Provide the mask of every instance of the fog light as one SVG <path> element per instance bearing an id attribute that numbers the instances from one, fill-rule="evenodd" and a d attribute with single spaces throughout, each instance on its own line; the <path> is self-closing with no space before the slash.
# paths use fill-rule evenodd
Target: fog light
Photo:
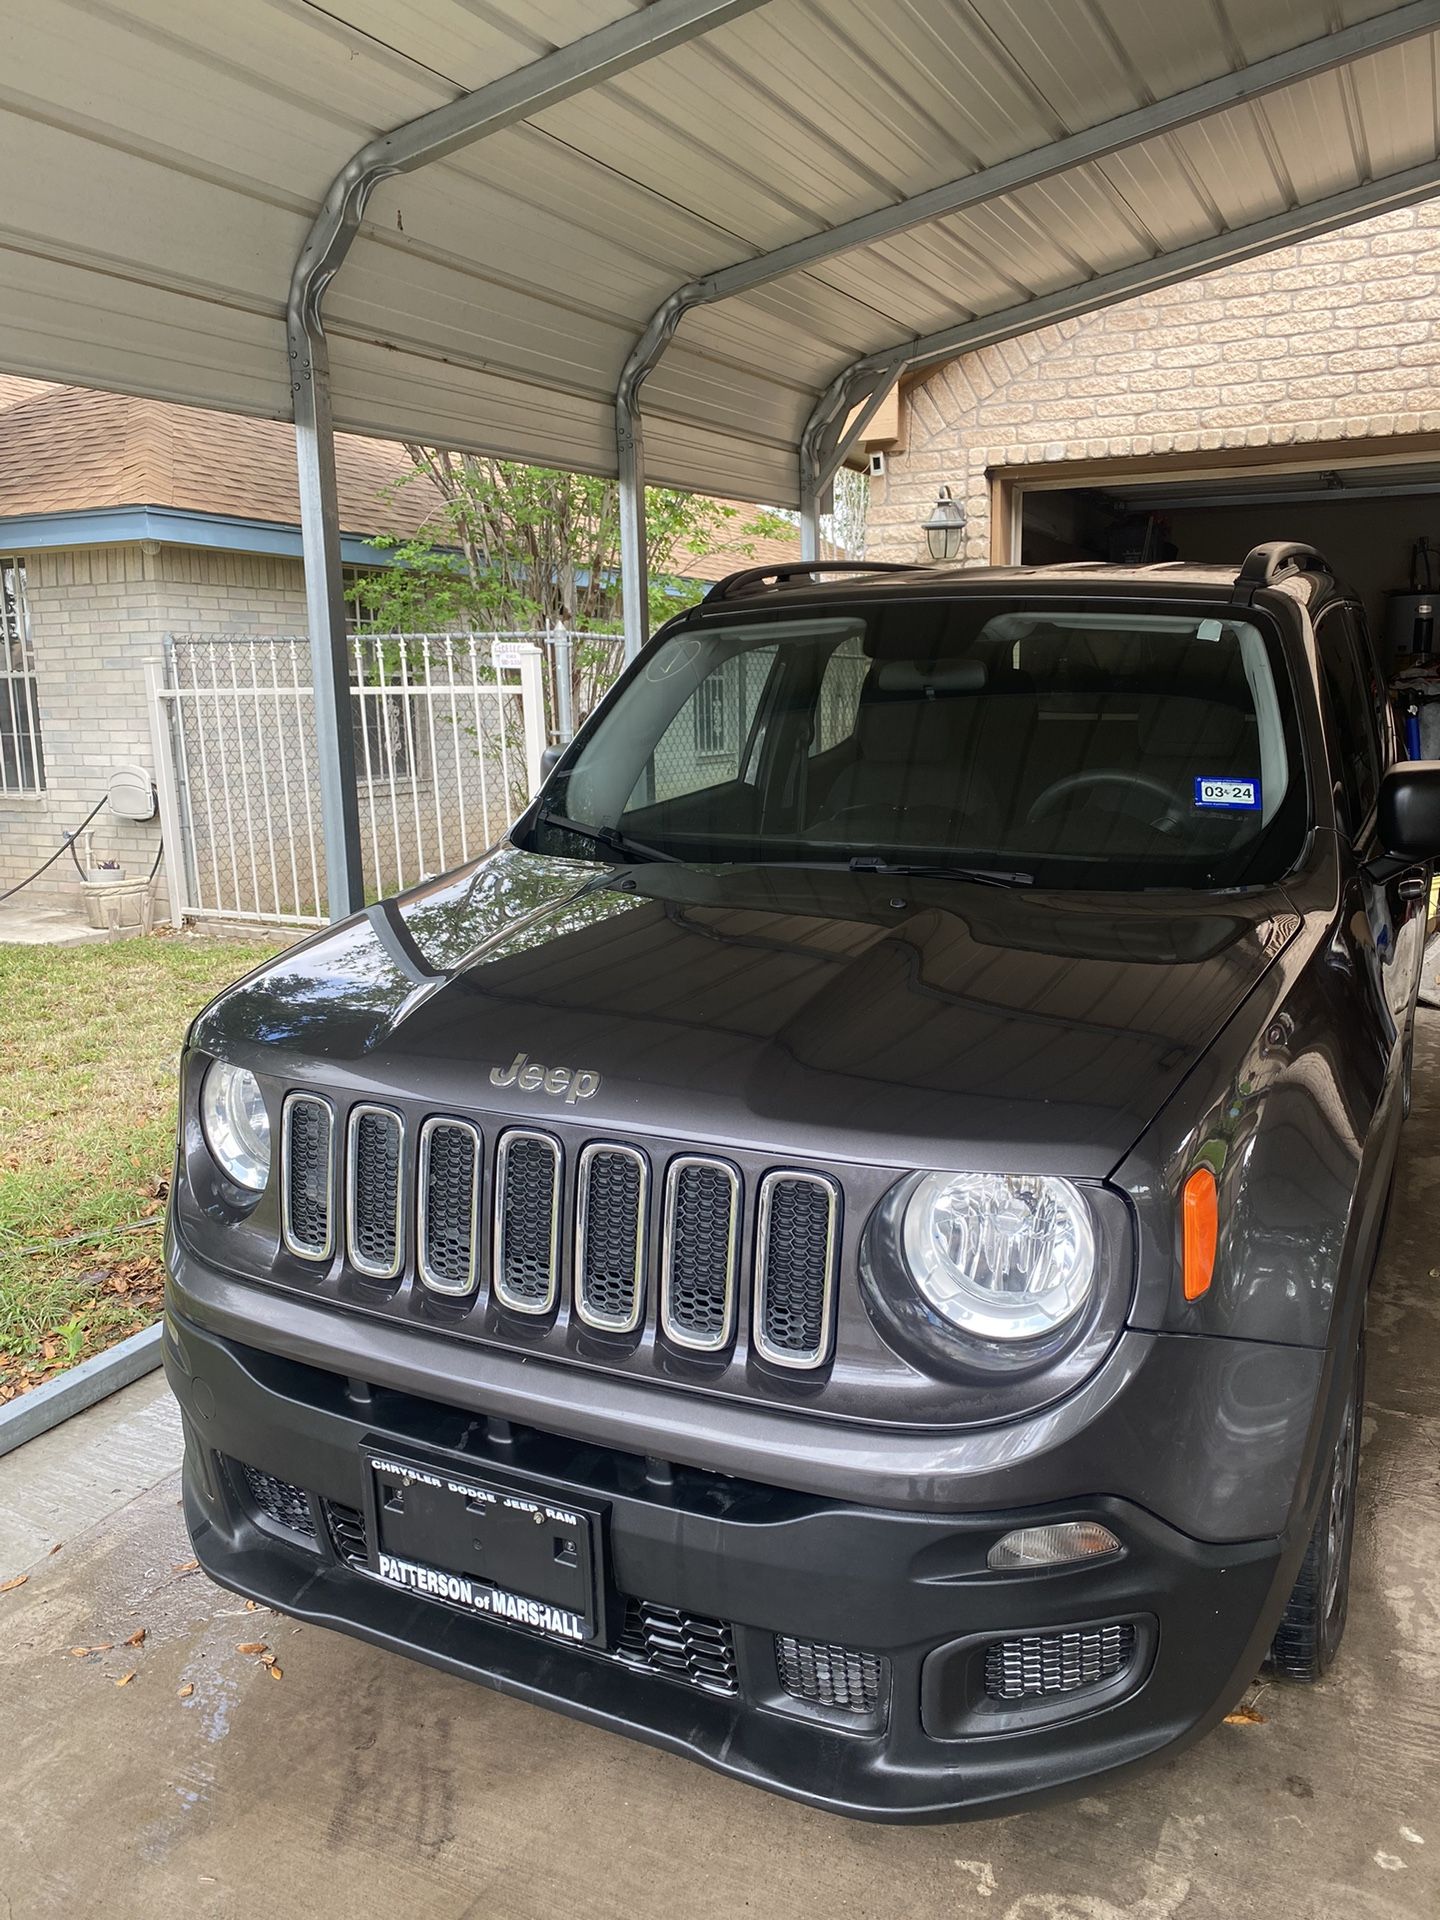
<path id="1" fill-rule="evenodd" d="M 1107 1527 L 1091 1521 L 1072 1521 L 1015 1530 L 1002 1537 L 989 1551 L 986 1562 L 992 1570 L 1033 1569 L 1066 1564 L 1123 1551 L 1120 1541 Z"/>

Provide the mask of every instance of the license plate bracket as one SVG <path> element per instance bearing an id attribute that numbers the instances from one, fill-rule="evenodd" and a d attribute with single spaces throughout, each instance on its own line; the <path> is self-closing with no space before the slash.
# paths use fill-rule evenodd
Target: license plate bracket
<path id="1" fill-rule="evenodd" d="M 606 1627 L 603 1546 L 604 1505 L 577 1504 L 515 1476 L 473 1472 L 365 1448 L 369 1572 L 384 1583 L 570 1644 L 604 1643 Z"/>

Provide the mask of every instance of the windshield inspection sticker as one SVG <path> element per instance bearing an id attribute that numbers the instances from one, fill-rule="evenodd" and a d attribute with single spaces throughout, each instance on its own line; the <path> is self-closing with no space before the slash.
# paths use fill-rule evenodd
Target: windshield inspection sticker
<path id="1" fill-rule="evenodd" d="M 1245 779 L 1210 777 L 1196 777 L 1195 782 L 1195 806 L 1203 808 L 1216 808 L 1234 810 L 1259 810 L 1261 806 L 1261 787 L 1258 779 Z"/>

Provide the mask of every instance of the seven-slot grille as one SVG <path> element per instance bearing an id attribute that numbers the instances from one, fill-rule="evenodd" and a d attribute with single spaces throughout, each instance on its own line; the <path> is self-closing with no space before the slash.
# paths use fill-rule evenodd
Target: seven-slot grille
<path id="1" fill-rule="evenodd" d="M 628 1146 L 592 1143 L 581 1154 L 578 1173 L 577 1233 L 575 1300 L 577 1314 L 588 1326 L 626 1334 L 638 1326 L 644 1304 L 645 1240 L 648 1170 L 644 1155 Z"/>
<path id="2" fill-rule="evenodd" d="M 1065 1694 L 1115 1678 L 1128 1667 L 1135 1653 L 1136 1631 L 1132 1623 L 1116 1622 L 1097 1626 L 998 1641 L 986 1648 L 984 1673 L 986 1693 L 995 1700 L 1010 1701 Z"/>
<path id="3" fill-rule="evenodd" d="M 727 1347 L 734 1333 L 735 1283 L 739 1246 L 739 1176 L 726 1162 L 686 1156 L 672 1162 L 667 1176 L 660 1307 L 662 1330 L 674 1343 L 692 1350 L 713 1351 Z"/>
<path id="4" fill-rule="evenodd" d="M 773 1172 L 761 1184 L 755 1276 L 755 1345 L 771 1364 L 798 1369 L 819 1367 L 828 1357 L 839 1227 L 839 1191 L 833 1179 L 816 1173 Z"/>
<path id="5" fill-rule="evenodd" d="M 496 1297 L 511 1310 L 529 1314 L 546 1314 L 553 1308 L 558 1290 L 561 1155 L 558 1143 L 548 1135 L 514 1129 L 502 1136 L 497 1150 L 493 1287 Z"/>
<path id="6" fill-rule="evenodd" d="M 352 1108 L 348 1125 L 347 1184 L 347 1252 L 351 1265 L 368 1277 L 388 1280 L 398 1276 L 403 1262 L 402 1195 L 401 1191 L 403 1124 L 399 1115 L 387 1108 L 364 1104 Z"/>
<path id="7" fill-rule="evenodd" d="M 328 1259 L 334 1246 L 333 1165 L 333 1112 L 327 1100 L 310 1094 L 290 1093 L 283 1109 L 281 1206 L 283 1239 L 290 1252 L 310 1260 Z"/>
<path id="8" fill-rule="evenodd" d="M 350 1266 L 367 1277 L 392 1281 L 404 1270 L 411 1184 L 416 1267 L 426 1289 L 439 1295 L 470 1296 L 481 1287 L 482 1203 L 488 1199 L 492 1228 L 488 1270 L 492 1298 L 511 1311 L 539 1317 L 553 1313 L 561 1290 L 561 1215 L 568 1187 L 560 1142 L 536 1129 L 513 1128 L 501 1133 L 487 1177 L 484 1137 L 470 1121 L 444 1115 L 426 1118 L 411 1149 L 403 1116 L 387 1106 L 358 1102 L 344 1118 L 343 1222 L 335 1194 L 335 1117 L 324 1097 L 292 1091 L 283 1102 L 281 1169 L 282 1236 L 288 1249 L 310 1261 L 327 1260 L 340 1240 Z M 808 1370 L 825 1364 L 833 1341 L 841 1208 L 840 1187 L 831 1177 L 814 1171 L 778 1170 L 760 1181 L 754 1250 L 753 1339 L 757 1351 L 773 1365 Z M 725 1353 L 735 1341 L 745 1191 L 737 1168 L 715 1157 L 681 1154 L 664 1167 L 658 1268 L 659 1328 L 670 1344 L 695 1352 Z M 573 1304 L 580 1322 L 607 1332 L 632 1335 L 645 1320 L 650 1251 L 650 1161 L 638 1148 L 603 1140 L 589 1142 L 579 1154 L 574 1181 Z"/>
<path id="9" fill-rule="evenodd" d="M 469 1121 L 432 1117 L 422 1126 L 419 1151 L 418 1262 L 421 1279 L 433 1291 L 444 1294 L 467 1294 L 476 1285 L 477 1273 L 482 1137 Z"/>

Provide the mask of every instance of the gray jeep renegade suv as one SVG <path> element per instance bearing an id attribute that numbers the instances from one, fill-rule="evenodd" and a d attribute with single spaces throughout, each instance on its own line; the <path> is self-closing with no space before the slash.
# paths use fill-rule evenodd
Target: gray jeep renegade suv
<path id="1" fill-rule="evenodd" d="M 1265 1663 L 1313 1679 L 1334 1655 L 1345 1617 L 1362 1385 L 1364 1312 L 1406 1101 L 1430 855 L 1440 849 L 1440 765 L 1402 764 L 1359 609 L 1311 549 L 1274 544 L 1233 568 L 789 569 L 735 576 L 656 636 L 552 770 L 542 793 L 491 856 L 316 934 L 230 989 L 195 1021 L 184 1058 L 164 1353 L 186 1421 L 186 1515 L 203 1568 L 237 1592 L 844 1813 L 906 1819 L 985 1813 L 1114 1773 L 1210 1728 Z"/>

